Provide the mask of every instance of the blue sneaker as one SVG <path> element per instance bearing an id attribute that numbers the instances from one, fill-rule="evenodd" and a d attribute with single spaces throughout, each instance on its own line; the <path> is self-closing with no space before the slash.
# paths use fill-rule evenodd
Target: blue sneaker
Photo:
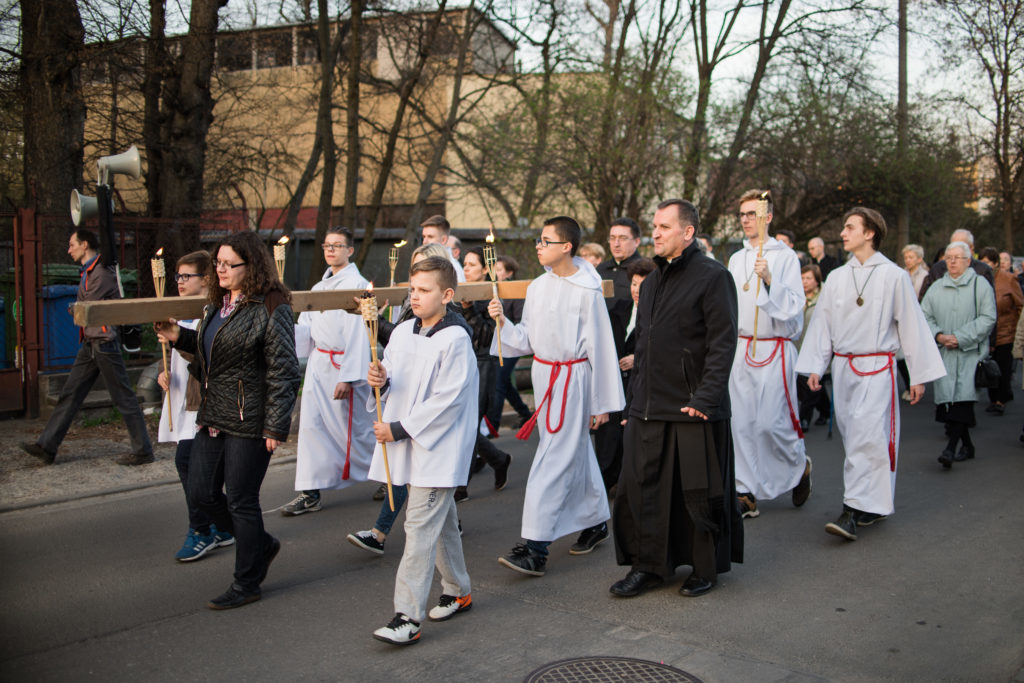
<path id="1" fill-rule="evenodd" d="M 219 530 L 214 524 L 210 524 L 210 533 L 213 539 L 213 547 L 223 547 L 232 545 L 235 543 L 235 539 L 233 535 L 227 531 Z"/>
<path id="2" fill-rule="evenodd" d="M 199 534 L 194 530 L 190 529 L 181 548 L 175 555 L 175 559 L 181 562 L 187 562 L 197 560 L 216 547 L 213 535 L 204 536 Z"/>

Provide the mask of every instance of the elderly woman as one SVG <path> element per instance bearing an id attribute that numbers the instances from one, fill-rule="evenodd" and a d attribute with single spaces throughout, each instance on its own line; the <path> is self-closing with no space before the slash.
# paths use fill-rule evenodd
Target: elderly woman
<path id="1" fill-rule="evenodd" d="M 992 348 L 992 356 L 998 365 L 1001 373 L 998 387 L 988 389 L 990 404 L 985 411 L 1002 416 L 1005 411 L 1005 404 L 1013 399 L 1012 379 L 1013 369 L 1013 360 L 1011 352 L 1015 332 L 1024 302 L 1024 295 L 1016 278 L 1010 273 L 1000 268 L 1000 254 L 994 247 L 985 247 L 979 254 L 980 260 L 992 267 L 994 276 L 997 318 L 995 336 L 995 344 Z"/>
<path id="2" fill-rule="evenodd" d="M 912 244 L 907 244 L 902 251 L 902 256 L 905 268 L 910 276 L 916 294 L 920 297 L 922 286 L 928 274 L 928 269 L 924 262 L 924 250 L 920 245 Z"/>
<path id="3" fill-rule="evenodd" d="M 973 405 L 978 399 L 974 378 L 978 362 L 988 355 L 989 335 L 995 323 L 996 311 L 992 287 L 969 267 L 971 256 L 970 247 L 964 242 L 952 242 L 947 246 L 944 257 L 947 273 L 927 290 L 921 306 L 939 349 L 947 374 L 935 382 L 936 421 L 946 423 L 949 442 L 938 459 L 944 468 L 950 469 L 953 462 L 973 458 L 976 452 L 968 430 L 976 424 Z M 958 441 L 962 444 L 959 451 L 955 451 Z"/>
<path id="4" fill-rule="evenodd" d="M 815 408 L 819 411 L 819 416 L 814 424 L 821 426 L 827 423 L 831 415 L 831 404 L 827 391 L 823 388 L 815 392 L 809 388 L 806 375 L 797 375 L 797 389 L 801 430 L 808 431 Z M 805 298 L 804 322 L 801 334 L 796 343 L 796 348 L 800 349 L 821 292 L 823 278 L 819 265 L 811 264 L 801 267 L 801 277 Z"/>
<path id="5" fill-rule="evenodd" d="M 264 530 L 259 493 L 272 453 L 289 435 L 292 412 L 301 380 L 294 342 L 294 321 L 288 289 L 280 282 L 269 250 L 253 231 L 232 233 L 217 246 L 208 288 L 209 303 L 197 330 L 186 329 L 171 322 L 157 325 L 161 340 L 170 341 L 176 350 L 193 355 L 190 371 L 200 382 L 201 401 L 196 420 L 197 429 L 190 456 L 189 493 L 219 529 L 233 534 L 237 541 L 233 582 L 225 592 L 208 603 L 209 608 L 219 610 L 235 608 L 261 599 L 261 585 L 281 543 Z"/>

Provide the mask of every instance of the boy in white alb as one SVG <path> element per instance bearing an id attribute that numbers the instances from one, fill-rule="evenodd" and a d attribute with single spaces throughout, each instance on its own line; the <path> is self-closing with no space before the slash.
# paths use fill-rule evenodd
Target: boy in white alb
<path id="1" fill-rule="evenodd" d="M 454 498 L 455 487 L 466 484 L 476 440 L 478 387 L 478 372 L 469 329 L 461 315 L 445 310 L 454 296 L 457 279 L 450 261 L 436 256 L 418 261 L 410 270 L 410 304 L 415 317 L 397 326 L 392 332 L 381 363 L 370 366 L 367 377 L 370 387 L 380 387 L 385 403 L 381 421 L 372 425 L 378 442 L 368 476 L 383 483 L 387 478 L 381 444 L 387 444 L 391 483 L 395 486 L 408 485 L 405 526 L 406 544 L 396 578 L 394 602 L 396 614 L 387 625 L 373 632 L 376 639 L 402 646 L 418 642 L 436 562 L 441 577 L 442 593 L 439 604 L 429 611 L 430 620 L 442 621 L 471 608 L 470 581 L 465 565 Z M 373 410 L 373 398 L 367 405 Z"/>
<path id="2" fill-rule="evenodd" d="M 614 338 L 597 271 L 585 260 L 575 256 L 582 232 L 575 219 L 562 216 L 546 220 L 537 243 L 538 261 L 549 270 L 529 284 L 520 324 L 506 324 L 501 302 L 495 298 L 489 305 L 489 314 L 498 321 L 505 354 L 512 356 L 535 354 L 532 375 L 537 410 L 518 435 L 525 440 L 536 422 L 541 435 L 528 480 L 523 510 L 521 533 L 526 542 L 515 545 L 510 554 L 497 560 L 509 569 L 532 576 L 544 575 L 549 543 L 567 534 L 583 531 L 570 554 L 586 554 L 608 537 L 607 521 L 610 515 L 605 488 L 589 432 L 608 421 L 608 413 L 622 410 L 625 401 Z M 497 355 L 497 333 L 490 350 Z"/>
<path id="3" fill-rule="evenodd" d="M 176 442 L 175 465 L 185 493 L 189 519 L 189 530 L 182 546 L 174 557 L 181 563 L 198 560 L 215 548 L 232 545 L 235 541 L 231 533 L 217 529 L 208 516 L 189 496 L 188 481 L 191 449 L 196 430 L 196 420 L 199 398 L 198 382 L 188 371 L 189 361 L 176 350 L 171 350 L 169 373 L 161 372 L 157 380 L 166 393 L 158 428 L 158 442 Z M 207 295 L 206 276 L 210 267 L 210 255 L 203 250 L 184 255 L 177 261 L 175 278 L 179 296 Z M 177 321 L 180 326 L 195 330 L 199 320 Z"/>
<path id="4" fill-rule="evenodd" d="M 845 449 L 843 510 L 837 521 L 826 524 L 826 532 L 855 542 L 858 528 L 870 525 L 893 514 L 900 423 L 895 374 L 895 353 L 903 348 L 911 377 L 911 405 L 918 403 L 924 394 L 924 384 L 944 376 L 946 371 L 908 274 L 877 251 L 886 233 L 886 222 L 876 210 L 856 206 L 846 214 L 841 235 L 844 249 L 854 257 L 832 272 L 823 286 L 800 351 L 796 372 L 808 376 L 808 385 L 813 392 L 820 388 L 820 380 L 831 364 L 834 387 L 834 413 Z"/>
<path id="5" fill-rule="evenodd" d="M 293 516 L 321 510 L 321 489 L 342 489 L 354 483 L 366 481 L 374 444 L 371 417 L 363 408 L 371 392 L 362 375 L 370 361 L 370 352 L 362 317 L 344 310 L 301 312 L 295 327 L 297 356 L 308 358 L 301 400 L 295 480 L 295 490 L 301 494 L 280 509 L 284 516 Z M 363 289 L 369 284 L 349 259 L 354 249 L 352 232 L 346 228 L 335 227 L 328 230 L 323 247 L 327 268 L 321 281 L 313 285 L 313 291 Z"/>

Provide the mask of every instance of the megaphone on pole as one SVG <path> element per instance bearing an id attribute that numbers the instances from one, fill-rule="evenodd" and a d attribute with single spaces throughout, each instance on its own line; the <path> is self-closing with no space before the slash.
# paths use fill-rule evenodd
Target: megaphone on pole
<path id="1" fill-rule="evenodd" d="M 81 194 L 76 190 L 72 190 L 70 201 L 70 210 L 73 223 L 76 227 L 80 226 L 83 222 L 99 215 L 99 207 L 97 198 Z"/>
<path id="2" fill-rule="evenodd" d="M 97 163 L 99 179 L 99 184 L 109 184 L 110 174 L 125 174 L 137 180 L 141 175 L 141 160 L 137 147 L 133 144 L 128 151 L 115 155 L 101 157 Z"/>

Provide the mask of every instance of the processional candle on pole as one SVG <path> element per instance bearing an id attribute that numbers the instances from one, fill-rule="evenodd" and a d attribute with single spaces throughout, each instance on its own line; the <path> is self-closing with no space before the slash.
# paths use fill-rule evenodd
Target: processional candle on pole
<path id="1" fill-rule="evenodd" d="M 485 239 L 485 244 L 483 248 L 485 264 L 491 280 L 493 298 L 497 299 L 498 295 L 496 269 L 496 256 L 494 244 L 493 225 L 491 231 Z M 498 350 L 499 366 L 503 366 L 503 358 L 500 331 L 500 326 L 496 324 L 495 331 Z"/>
<path id="2" fill-rule="evenodd" d="M 758 254 L 758 259 L 763 258 L 763 251 L 766 232 L 768 209 L 768 191 L 764 191 L 757 200 L 756 215 L 756 225 L 759 239 Z M 761 278 L 758 276 L 755 291 L 755 309 L 754 328 L 752 336 L 752 354 L 756 360 L 756 350 L 758 331 L 759 308 L 757 302 L 761 286 Z"/>
<path id="3" fill-rule="evenodd" d="M 151 268 L 154 284 L 155 291 L 158 298 L 163 298 L 165 292 L 166 272 L 164 260 L 162 256 L 163 252 L 162 246 L 156 253 L 155 257 L 151 259 Z M 161 342 L 162 360 L 163 371 L 168 379 L 167 401 L 168 419 L 168 428 L 173 431 L 173 417 L 171 407 L 170 375 L 168 371 L 168 349 L 167 342 Z"/>
<path id="4" fill-rule="evenodd" d="M 372 362 L 375 367 L 379 364 L 377 350 L 378 324 L 378 310 L 376 298 L 373 294 L 373 286 L 372 281 L 360 299 L 359 304 L 360 312 L 366 327 L 372 358 Z M 383 456 L 385 469 L 388 499 L 391 511 L 395 510 L 386 443 L 380 443 Z M 382 414 L 380 392 L 380 387 L 374 387 L 376 406 L 377 423 L 382 421 Z"/>
<path id="5" fill-rule="evenodd" d="M 276 268 L 279 274 L 279 278 L 282 282 L 284 281 L 286 258 L 286 246 L 289 241 L 288 236 L 282 236 L 282 238 L 275 244 L 273 249 Z"/>
<path id="6" fill-rule="evenodd" d="M 396 286 L 395 273 L 399 258 L 399 249 L 407 244 L 406 240 L 402 240 L 391 247 L 389 254 L 390 286 L 395 287 Z"/>

